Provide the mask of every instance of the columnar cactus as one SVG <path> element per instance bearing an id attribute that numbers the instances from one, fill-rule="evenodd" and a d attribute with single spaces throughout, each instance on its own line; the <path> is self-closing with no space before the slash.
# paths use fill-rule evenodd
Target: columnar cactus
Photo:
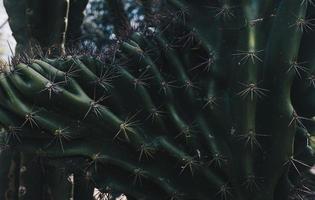
<path id="1" fill-rule="evenodd" d="M 80 35 L 80 28 L 83 18 L 83 11 L 88 1 L 84 0 L 77 1 L 75 0 L 60 0 L 52 1 L 30 0 L 4 0 L 4 4 L 9 17 L 9 23 L 13 32 L 13 34 L 17 42 L 16 50 L 18 54 L 20 52 L 26 53 L 25 52 L 29 53 L 38 47 L 38 46 L 45 51 L 54 51 L 59 54 L 64 52 L 66 36 L 68 37 L 69 41 L 77 40 Z"/>
<path id="2" fill-rule="evenodd" d="M 315 10 L 313 1 L 271 0 L 261 1 L 251 0 L 237 1 L 224 0 L 216 2 L 167 0 L 162 11 L 161 24 L 134 30 L 129 29 L 126 39 L 119 41 L 105 52 L 71 51 L 68 55 L 53 59 L 44 56 L 13 60 L 11 68 L 0 75 L 0 122 L 5 128 L 1 133 L 4 147 L 8 146 L 25 153 L 37 154 L 52 159 L 53 165 L 66 167 L 68 172 L 81 174 L 80 179 L 88 187 L 79 191 L 92 198 L 92 187 L 100 188 L 101 193 L 123 192 L 131 199 L 183 199 L 200 200 L 207 199 L 260 200 L 303 199 L 314 195 L 309 169 L 315 162 L 310 140 L 314 131 L 314 75 L 315 59 L 311 48 L 315 41 L 315 36 L 312 32 Z M 77 188 L 84 188 L 79 184 Z"/>

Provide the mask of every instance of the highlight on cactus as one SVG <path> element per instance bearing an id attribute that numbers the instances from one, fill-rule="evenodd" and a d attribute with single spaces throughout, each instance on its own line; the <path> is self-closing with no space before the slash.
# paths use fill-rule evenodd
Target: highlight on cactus
<path id="1" fill-rule="evenodd" d="M 80 29 L 88 0 L 58 0 L 51 2 L 36 0 L 4 0 L 11 28 L 17 43 L 15 55 L 1 67 L 0 80 L 0 199 L 17 200 L 106 200 L 121 198 L 143 200 L 305 200 L 315 198 L 314 156 L 315 140 L 315 32 L 315 0 L 141 0 L 134 3 L 144 19 L 135 26 L 131 22 L 127 7 L 134 1 L 116 0 L 104 0 L 104 9 L 108 9 L 112 30 L 116 38 L 103 48 L 85 45 Z"/>

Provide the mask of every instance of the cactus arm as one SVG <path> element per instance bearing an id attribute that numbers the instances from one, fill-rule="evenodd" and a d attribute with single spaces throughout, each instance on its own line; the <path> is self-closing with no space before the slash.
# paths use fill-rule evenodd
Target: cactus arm
<path id="1" fill-rule="evenodd" d="M 17 41 L 16 52 L 22 52 L 25 50 L 30 48 L 30 42 L 32 41 L 32 37 L 30 29 L 30 25 L 28 19 L 28 15 L 30 14 L 30 10 L 27 10 L 27 6 L 25 1 L 15 0 L 4 0 L 4 5 L 9 16 L 9 23 L 15 39 Z"/>
<path id="2" fill-rule="evenodd" d="M 1 154 L 0 155 L 0 160 L 2 164 L 0 172 L 0 197 L 3 199 L 16 199 L 17 197 L 16 195 L 18 191 L 18 188 L 16 184 L 14 184 L 15 182 L 14 173 L 12 173 L 12 170 L 17 163 L 16 164 L 17 158 L 16 160 L 17 152 L 15 151 L 2 150 Z M 2 135 L 4 131 L 1 131 L 1 140 L 3 140 L 4 140 Z M 4 141 L 2 141 L 1 142 L 1 145 L 5 145 L 2 142 L 4 143 Z"/>
<path id="3" fill-rule="evenodd" d="M 109 11 L 112 17 L 114 27 L 116 36 L 118 36 L 118 37 L 126 35 L 130 29 L 131 28 L 128 17 L 125 11 L 124 7 L 124 3 L 120 0 L 107 0 L 108 8 L 109 6 Z"/>
<path id="4" fill-rule="evenodd" d="M 266 182 L 267 186 L 264 192 L 272 194 L 271 188 L 274 188 L 281 175 L 282 175 L 284 163 L 293 155 L 293 143 L 295 131 L 295 124 L 289 125 L 292 118 L 293 108 L 290 99 L 290 89 L 295 75 L 293 71 L 287 72 L 288 68 L 288 63 L 294 60 L 297 56 L 297 51 L 300 44 L 301 36 L 301 32 L 297 31 L 296 27 L 290 27 L 290 24 L 296 23 L 296 17 L 283 17 L 291 14 L 288 13 L 296 13 L 298 17 L 305 18 L 306 6 L 300 4 L 300 2 L 293 3 L 288 1 L 282 1 L 278 9 L 277 13 L 270 36 L 270 41 L 278 41 L 274 43 L 270 42 L 266 50 L 269 52 L 264 65 L 264 76 L 270 77 L 271 82 L 265 83 L 265 87 L 271 90 L 269 100 L 273 106 L 269 104 L 260 108 L 272 109 L 274 113 L 266 113 L 262 116 L 271 120 L 269 126 L 273 128 L 267 131 L 271 134 L 272 145 L 269 153 L 270 165 L 266 166 L 265 175 L 268 181 Z M 281 31 L 286 32 L 286 39 L 279 39 L 283 36 L 278 33 Z M 283 144 L 279 149 L 279 143 Z M 270 169 L 272 169 L 272 173 L 270 173 Z M 283 133 L 287 133 L 284 136 Z"/>
<path id="5" fill-rule="evenodd" d="M 80 37 L 80 25 L 83 19 L 83 15 L 82 13 L 88 1 L 84 0 L 80 1 L 60 0 L 52 2 L 46 2 L 35 0 L 22 0 L 20 1 L 10 0 L 3 2 L 9 15 L 9 22 L 13 32 L 13 34 L 17 42 L 17 53 L 26 52 L 31 53 L 34 49 L 34 45 L 39 45 L 43 50 L 45 54 L 54 55 L 61 55 L 65 53 L 65 45 L 67 37 L 72 41 Z M 69 26 L 68 22 L 70 18 L 71 22 Z M 76 16 L 79 12 L 79 17 Z"/>
<path id="6" fill-rule="evenodd" d="M 81 172 L 78 172 L 74 174 L 74 189 L 73 194 L 74 199 L 81 200 L 91 200 L 95 199 L 93 197 L 94 190 L 92 182 L 92 180 L 88 179 L 87 178 L 85 174 Z"/>
<path id="7" fill-rule="evenodd" d="M 37 173 L 42 171 L 40 164 L 35 162 L 33 156 L 24 153 L 20 153 L 20 165 L 18 166 L 19 170 L 19 188 L 18 199 L 24 200 L 31 199 L 41 199 L 44 195 L 40 192 L 43 187 L 42 182 L 42 178 L 41 173 Z M 34 178 L 34 174 L 38 174 L 36 179 Z"/>
<path id="8" fill-rule="evenodd" d="M 47 199 L 51 199 L 52 200 L 54 199 L 67 200 L 72 198 L 71 192 L 71 184 L 69 183 L 67 175 L 65 170 L 61 168 L 57 168 L 53 166 L 47 166 L 47 164 L 43 167 L 45 167 L 45 172 L 43 175 L 44 182 L 46 182 L 45 193 Z"/>
<path id="9" fill-rule="evenodd" d="M 149 24 L 153 22 L 151 21 L 153 16 L 152 17 L 153 13 L 153 9 L 152 11 L 154 3 L 153 4 L 152 0 L 141 0 L 141 2 L 144 12 L 145 17 L 145 21 L 149 23 Z"/>
<path id="10" fill-rule="evenodd" d="M 66 48 L 75 48 L 75 45 L 78 44 L 81 38 L 81 25 L 83 21 L 84 16 L 84 12 L 83 12 L 86 7 L 88 0 L 70 0 L 70 4 L 68 18 L 68 24 L 66 34 Z"/>

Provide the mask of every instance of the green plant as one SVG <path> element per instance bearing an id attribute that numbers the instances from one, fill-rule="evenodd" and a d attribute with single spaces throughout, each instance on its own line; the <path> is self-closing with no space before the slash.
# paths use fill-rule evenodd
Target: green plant
<path id="1" fill-rule="evenodd" d="M 263 2 L 254 0 L 209 2 L 201 0 L 195 1 L 169 0 L 163 4 L 159 25 L 133 30 L 129 27 L 120 26 L 119 30 L 124 32 L 126 38 L 102 53 L 80 51 L 57 58 L 39 57 L 15 58 L 10 69 L 0 75 L 0 121 L 4 127 L 2 134 L 3 146 L 12 145 L 15 150 L 48 158 L 56 168 L 65 167 L 68 173 L 76 172 L 84 183 L 91 187 L 76 191 L 91 198 L 93 186 L 105 193 L 118 192 L 127 194 L 129 199 L 206 199 L 261 200 L 302 199 L 313 195 L 312 177 L 307 172 L 314 163 L 314 154 L 309 141 L 314 133 L 314 74 L 315 61 L 312 49 L 315 39 L 313 33 L 314 1 L 268 0 Z M 78 181 L 77 188 L 82 188 L 82 182 Z"/>
<path id="2" fill-rule="evenodd" d="M 65 49 L 65 44 L 66 38 L 68 43 L 72 43 L 80 37 L 81 32 L 80 28 L 83 18 L 83 11 L 88 1 L 89 0 L 58 0 L 49 2 L 38 0 L 4 0 L 4 5 L 9 16 L 9 23 L 13 33 L 14 37 L 17 41 L 16 54 L 36 51 L 37 46 L 46 53 L 53 54 L 57 54 L 64 53 Z"/>

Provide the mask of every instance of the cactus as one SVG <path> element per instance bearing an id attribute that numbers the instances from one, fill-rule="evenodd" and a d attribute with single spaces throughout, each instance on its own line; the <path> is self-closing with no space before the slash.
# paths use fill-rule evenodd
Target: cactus
<path id="1" fill-rule="evenodd" d="M 168 0 L 162 11 L 161 23 L 134 30 L 129 26 L 124 38 L 103 52 L 85 51 L 70 51 L 68 55 L 57 58 L 41 56 L 24 58 L 17 56 L 12 62 L 11 67 L 0 75 L 0 121 L 4 128 L 1 134 L 4 147 L 12 148 L 27 154 L 34 154 L 47 158 L 55 168 L 66 167 L 68 173 L 75 173 L 78 180 L 75 184 L 76 194 L 92 198 L 92 188 L 99 188 L 101 197 L 107 193 L 124 193 L 131 199 L 179 199 L 258 200 L 303 199 L 314 195 L 313 180 L 308 171 L 315 162 L 313 149 L 309 146 L 314 133 L 314 105 L 313 101 L 315 60 L 311 48 L 315 41 L 312 31 L 315 14 L 314 2 L 310 0 L 294 1 L 289 0 L 275 1 L 232 1 L 226 0 L 217 2 Z M 125 29 L 119 26 L 119 32 Z"/>
<path id="2" fill-rule="evenodd" d="M 77 1 L 75 0 L 59 0 L 50 2 L 38 0 L 5 0 L 4 3 L 6 10 L 9 16 L 9 23 L 17 43 L 16 51 L 18 55 L 21 51 L 23 53 L 31 53 L 39 46 L 45 53 L 56 54 L 64 53 L 66 37 L 68 42 L 72 42 L 76 40 L 80 37 L 80 26 L 83 19 L 83 15 L 82 13 L 88 1 L 84 0 Z M 68 19 L 72 21 L 68 22 Z"/>

